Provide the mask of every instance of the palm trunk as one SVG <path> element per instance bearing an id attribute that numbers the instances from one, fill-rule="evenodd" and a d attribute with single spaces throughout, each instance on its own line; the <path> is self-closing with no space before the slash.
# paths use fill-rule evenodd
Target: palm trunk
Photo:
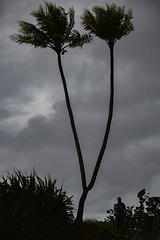
<path id="1" fill-rule="evenodd" d="M 83 192 L 80 198 L 78 208 L 77 214 L 75 222 L 81 224 L 83 220 L 83 216 L 84 208 L 85 201 L 87 197 L 89 191 L 87 187 L 83 190 Z"/>
<path id="2" fill-rule="evenodd" d="M 80 170 L 81 176 L 82 186 L 84 190 L 86 187 L 86 178 L 84 165 L 83 160 L 82 154 L 78 137 L 75 124 L 74 118 L 70 102 L 67 86 L 63 70 L 62 66 L 61 57 L 61 53 L 57 53 L 58 57 L 58 64 L 62 81 L 64 90 L 66 103 L 70 120 L 72 130 L 76 147 L 78 157 L 79 161 Z"/>
<path id="3" fill-rule="evenodd" d="M 106 147 L 108 140 L 111 124 L 113 113 L 114 95 L 114 57 L 113 50 L 114 46 L 109 46 L 110 48 L 110 87 L 110 95 L 109 108 L 109 112 L 108 117 L 107 124 L 103 141 L 98 158 L 95 166 L 91 180 L 88 186 L 83 192 L 80 199 L 78 209 L 76 220 L 76 222 L 82 222 L 83 218 L 84 204 L 89 191 L 92 189 L 96 180 L 98 173 L 102 160 Z"/>

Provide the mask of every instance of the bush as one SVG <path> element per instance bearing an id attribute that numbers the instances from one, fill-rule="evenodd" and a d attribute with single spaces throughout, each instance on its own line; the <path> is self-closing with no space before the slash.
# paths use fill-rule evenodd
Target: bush
<path id="1" fill-rule="evenodd" d="M 12 239 L 21 240 L 36 240 L 51 239 L 59 233 L 63 228 L 67 224 L 73 222 L 73 210 L 71 198 L 67 197 L 66 192 L 62 188 L 58 189 L 56 187 L 56 180 L 52 181 L 50 177 L 46 177 L 44 181 L 34 172 L 29 175 L 25 174 L 18 170 L 14 170 L 12 174 L 8 173 L 7 177 L 2 176 L 2 180 L 0 183 L 0 239 L 8 240 Z"/>
<path id="2" fill-rule="evenodd" d="M 150 240 L 154 239 L 156 240 L 160 239 L 160 227 L 159 229 L 160 223 L 160 197 L 150 197 L 150 193 L 146 194 L 145 192 L 145 188 L 139 192 L 137 196 L 139 199 L 139 206 L 135 207 L 134 206 L 128 207 L 127 206 L 126 212 L 125 221 L 124 225 L 125 229 L 123 236 L 124 239 L 137 240 Z M 109 215 L 106 220 L 106 223 L 114 224 L 115 214 L 115 209 L 110 209 L 110 210 L 106 212 L 110 214 Z"/>

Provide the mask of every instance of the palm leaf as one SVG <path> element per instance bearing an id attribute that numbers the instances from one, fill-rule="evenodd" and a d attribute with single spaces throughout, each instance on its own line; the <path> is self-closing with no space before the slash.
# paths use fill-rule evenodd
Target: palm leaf
<path id="1" fill-rule="evenodd" d="M 91 35 L 85 34 L 81 35 L 77 30 L 73 30 L 72 34 L 69 39 L 70 45 L 68 45 L 72 48 L 77 47 L 81 47 L 86 43 L 90 43 L 93 39 Z"/>
<path id="2" fill-rule="evenodd" d="M 75 22 L 74 18 L 75 14 L 74 9 L 72 8 L 70 8 L 69 11 L 68 15 L 69 13 L 69 24 L 67 25 L 66 32 L 66 38 L 68 38 L 71 33 L 72 30 L 74 26 Z"/>
<path id="3" fill-rule="evenodd" d="M 82 17 L 82 25 L 84 29 L 104 40 L 109 44 L 111 43 L 114 44 L 117 40 L 122 38 L 122 37 L 127 35 L 132 31 L 134 30 L 133 25 L 131 21 L 132 17 L 132 12 L 130 9 L 125 15 L 125 7 L 118 7 L 114 4 L 113 3 L 110 7 L 107 3 L 105 7 L 94 6 L 92 9 L 92 14 L 89 10 L 85 9 Z"/>
<path id="4" fill-rule="evenodd" d="M 20 30 L 19 28 L 19 30 L 20 34 L 15 34 L 10 36 L 11 40 L 12 40 L 17 43 L 21 43 L 19 44 L 25 43 L 33 45 L 35 47 L 37 47 L 46 48 L 50 42 L 50 41 L 49 37 L 45 34 L 44 33 L 44 32 L 39 29 L 34 25 L 30 23 L 23 21 L 19 21 Z"/>
<path id="5" fill-rule="evenodd" d="M 82 17 L 81 16 L 82 20 L 82 26 L 83 26 L 85 30 L 90 31 L 90 33 L 95 34 L 96 30 L 96 20 L 94 16 L 89 10 L 85 9 L 84 8 L 84 13 Z"/>
<path id="6" fill-rule="evenodd" d="M 25 43 L 33 45 L 35 47 L 45 48 L 48 47 L 52 49 L 58 53 L 61 52 L 62 54 L 67 51 L 65 49 L 70 46 L 71 48 L 79 46 L 82 48 L 83 44 L 91 42 L 91 36 L 86 34 L 81 36 L 78 31 L 73 29 L 75 22 L 74 18 L 75 16 L 74 8 L 70 8 L 68 13 L 65 12 L 64 8 L 51 3 L 45 1 L 45 6 L 40 5 L 38 9 L 30 14 L 36 19 L 36 25 L 23 21 L 19 21 L 19 33 L 11 35 L 10 38 L 15 42 L 20 44 Z"/>

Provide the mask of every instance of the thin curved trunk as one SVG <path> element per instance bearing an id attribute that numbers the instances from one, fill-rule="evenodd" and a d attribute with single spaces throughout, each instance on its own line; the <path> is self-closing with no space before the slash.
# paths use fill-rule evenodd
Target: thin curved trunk
<path id="1" fill-rule="evenodd" d="M 114 56 L 113 51 L 114 47 L 113 46 L 111 47 L 110 45 L 110 72 L 111 70 L 110 77 L 110 95 L 109 108 L 109 112 L 108 117 L 107 124 L 103 141 L 99 155 L 97 160 L 93 174 L 90 182 L 88 186 L 89 190 L 92 189 L 96 180 L 97 175 L 101 164 L 102 160 L 106 147 L 107 144 L 110 131 L 112 119 L 113 114 L 114 96 Z"/>
<path id="2" fill-rule="evenodd" d="M 89 191 L 92 189 L 96 180 L 98 173 L 103 157 L 107 144 L 110 130 L 111 126 L 112 118 L 113 114 L 114 96 L 114 56 L 113 52 L 114 46 L 109 46 L 110 48 L 110 88 L 110 96 L 109 107 L 109 111 L 107 123 L 103 141 L 102 144 L 98 158 L 95 166 L 91 180 L 89 184 L 83 192 L 80 199 L 78 209 L 76 220 L 76 222 L 82 222 L 83 218 L 84 204 Z"/>
<path id="3" fill-rule="evenodd" d="M 83 160 L 82 154 L 78 137 L 75 124 L 74 118 L 70 102 L 67 86 L 63 70 L 62 65 L 61 58 L 61 54 L 59 53 L 57 53 L 58 57 L 58 64 L 62 81 L 64 90 L 66 103 L 70 120 L 72 130 L 75 142 L 77 153 L 79 161 L 80 170 L 81 176 L 82 186 L 84 190 L 86 187 L 86 178 L 84 165 Z"/>

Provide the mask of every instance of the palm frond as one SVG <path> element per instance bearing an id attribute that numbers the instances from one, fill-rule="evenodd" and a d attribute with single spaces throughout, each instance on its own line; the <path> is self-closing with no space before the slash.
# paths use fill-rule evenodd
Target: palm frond
<path id="1" fill-rule="evenodd" d="M 41 4 L 38 9 L 30 14 L 36 19 L 36 25 L 23 21 L 19 21 L 19 33 L 11 35 L 10 38 L 15 42 L 20 44 L 25 43 L 33 45 L 35 47 L 45 48 L 47 47 L 51 48 L 58 53 L 59 52 L 65 52 L 67 47 L 73 47 L 80 46 L 82 47 L 84 43 L 87 43 L 91 41 L 91 37 L 88 37 L 88 35 L 84 36 L 79 35 L 77 31 L 73 29 L 75 23 L 74 16 L 75 18 L 75 13 L 73 8 L 69 8 L 68 14 L 65 12 L 64 8 L 48 2 L 44 0 L 44 8 Z"/>
<path id="2" fill-rule="evenodd" d="M 73 8 L 70 8 L 68 13 L 69 17 L 69 22 L 66 29 L 66 38 L 68 38 L 75 24 L 75 19 L 74 21 L 75 16 L 75 12 Z"/>
<path id="3" fill-rule="evenodd" d="M 116 41 L 124 36 L 128 35 L 130 32 L 134 30 L 133 25 L 131 21 L 132 17 L 132 11 L 130 10 L 125 14 L 125 6 L 119 7 L 118 8 L 115 4 L 109 5 L 107 3 L 105 7 L 95 6 L 92 8 L 92 12 L 88 11 L 90 10 L 85 9 L 82 17 L 82 25 L 84 29 L 104 40 L 105 40 L 109 45 L 111 41 L 113 45 Z"/>
<path id="4" fill-rule="evenodd" d="M 21 34 L 15 34 L 10 36 L 11 40 L 13 40 L 15 42 L 20 44 L 24 43 L 34 45 L 32 46 L 37 47 L 46 48 L 47 47 L 50 41 L 49 37 L 45 34 L 44 33 L 44 32 L 39 29 L 34 25 L 30 23 L 23 21 L 19 21 L 19 27 L 20 25 L 19 33 Z"/>
<path id="5" fill-rule="evenodd" d="M 96 30 L 96 20 L 94 16 L 89 10 L 85 9 L 84 8 L 84 13 L 82 17 L 81 16 L 82 22 L 82 26 L 83 26 L 85 30 L 90 31 L 90 33 L 95 34 Z"/>
<path id="6" fill-rule="evenodd" d="M 44 8 L 40 5 L 39 9 L 36 11 L 34 11 L 30 14 L 35 17 L 39 28 L 49 35 L 56 32 L 62 34 L 64 34 L 66 30 L 67 20 L 66 14 L 67 15 L 62 7 L 57 7 L 57 6 L 47 2 L 45 2 L 45 6 Z"/>
<path id="7" fill-rule="evenodd" d="M 93 37 L 89 34 L 85 34 L 81 35 L 77 30 L 73 30 L 72 34 L 69 39 L 69 47 L 73 48 L 77 47 L 81 47 L 82 48 L 85 43 L 91 43 L 93 41 Z"/>

